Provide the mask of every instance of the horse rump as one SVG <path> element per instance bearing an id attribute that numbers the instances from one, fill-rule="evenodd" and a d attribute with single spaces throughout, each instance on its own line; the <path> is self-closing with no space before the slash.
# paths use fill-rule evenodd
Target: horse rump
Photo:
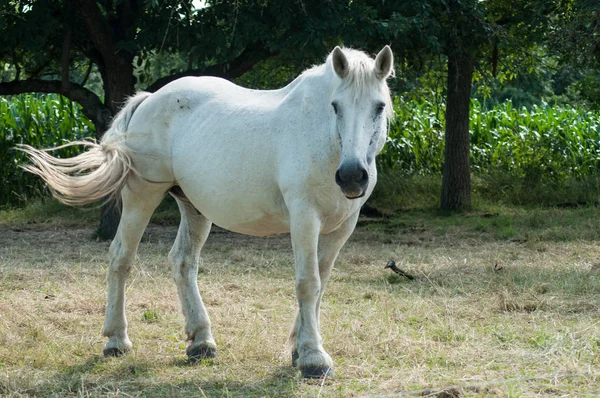
<path id="1" fill-rule="evenodd" d="M 137 108 L 151 93 L 139 93 L 129 99 L 124 107 L 115 117 L 110 128 L 105 134 L 100 143 L 90 140 L 83 140 L 75 141 L 53 148 L 40 150 L 27 145 L 21 145 L 16 148 L 29 155 L 31 163 L 21 167 L 25 170 L 39 176 L 46 182 L 54 197 L 63 203 L 72 206 L 81 206 L 99 201 L 103 204 L 113 200 L 117 199 L 131 172 L 137 173 L 132 162 L 131 152 L 125 144 L 126 131 L 130 120 Z M 48 152 L 62 148 L 78 145 L 86 146 L 86 151 L 74 157 L 63 159 L 52 156 Z"/>

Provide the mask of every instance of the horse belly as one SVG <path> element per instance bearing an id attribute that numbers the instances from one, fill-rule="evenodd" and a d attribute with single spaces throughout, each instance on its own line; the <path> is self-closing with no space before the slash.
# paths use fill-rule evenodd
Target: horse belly
<path id="1" fill-rule="evenodd" d="M 218 226 L 233 232 L 257 236 L 269 236 L 289 232 L 289 223 L 286 212 L 282 209 L 273 208 L 269 209 L 263 205 L 254 205 L 247 203 L 243 204 L 237 201 L 221 202 L 217 202 L 210 199 L 205 199 L 198 203 L 197 208 L 205 217 Z"/>
<path id="2" fill-rule="evenodd" d="M 256 185 L 236 184 L 226 179 L 218 181 L 213 181 L 209 179 L 199 178 L 192 184 L 181 183 L 182 189 L 186 196 L 192 203 L 196 209 L 217 226 L 234 232 L 257 236 L 267 236 L 289 232 L 289 215 L 280 192 L 274 183 L 256 182 Z"/>
<path id="3" fill-rule="evenodd" d="M 260 217 L 239 224 L 231 225 L 225 228 L 231 231 L 248 235 L 261 236 L 268 236 L 290 232 L 289 223 L 282 219 L 279 215 L 266 213 L 263 213 Z"/>

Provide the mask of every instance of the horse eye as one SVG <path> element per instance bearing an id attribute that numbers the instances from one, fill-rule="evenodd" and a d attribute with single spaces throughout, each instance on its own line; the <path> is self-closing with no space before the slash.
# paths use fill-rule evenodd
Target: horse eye
<path id="1" fill-rule="evenodd" d="M 382 114 L 385 107 L 385 104 L 381 103 L 377 105 L 376 109 L 376 113 L 377 115 L 381 115 Z"/>
<path id="2" fill-rule="evenodd" d="M 338 106 L 337 101 L 336 103 L 335 101 L 331 103 L 332 106 L 334 110 L 335 114 L 338 114 Z"/>

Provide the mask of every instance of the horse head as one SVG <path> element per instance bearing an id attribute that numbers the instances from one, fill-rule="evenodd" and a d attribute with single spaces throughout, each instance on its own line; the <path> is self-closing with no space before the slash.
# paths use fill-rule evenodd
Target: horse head
<path id="1" fill-rule="evenodd" d="M 332 91 L 330 111 L 334 133 L 340 146 L 340 163 L 335 174 L 335 181 L 347 198 L 354 199 L 364 197 L 370 184 L 369 166 L 373 164 L 375 157 L 382 149 L 386 141 L 388 122 L 393 114 L 389 90 L 386 79 L 393 74 L 393 55 L 389 46 L 385 46 L 378 54 L 374 60 L 363 53 L 355 50 L 335 48 L 328 58 L 328 63 L 335 73 L 337 85 Z"/>

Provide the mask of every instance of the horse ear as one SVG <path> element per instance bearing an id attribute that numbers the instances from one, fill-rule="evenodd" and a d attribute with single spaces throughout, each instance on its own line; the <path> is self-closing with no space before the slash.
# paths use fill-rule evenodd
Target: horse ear
<path id="1" fill-rule="evenodd" d="M 332 53 L 332 62 L 334 70 L 339 77 L 343 79 L 348 75 L 349 71 L 348 61 L 345 55 L 339 46 L 336 46 Z"/>
<path id="2" fill-rule="evenodd" d="M 380 79 L 385 79 L 393 73 L 393 54 L 391 48 L 387 45 L 377 54 L 375 61 L 375 70 L 376 76 Z"/>

